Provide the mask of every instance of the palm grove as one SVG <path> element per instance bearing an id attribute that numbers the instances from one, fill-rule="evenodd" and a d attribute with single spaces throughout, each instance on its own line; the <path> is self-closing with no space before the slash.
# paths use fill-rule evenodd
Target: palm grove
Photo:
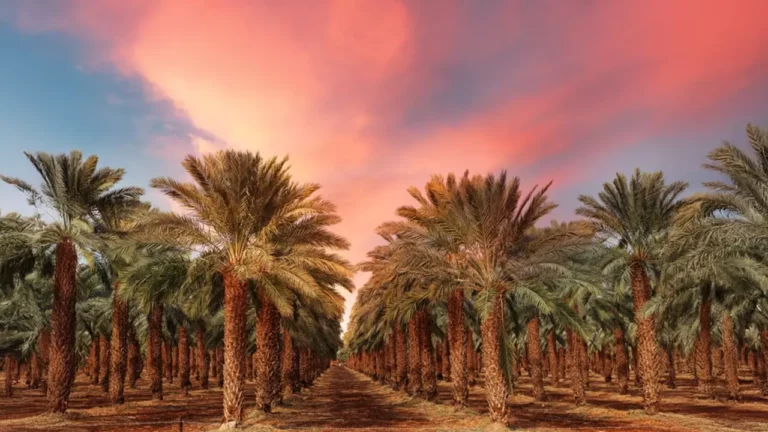
<path id="1" fill-rule="evenodd" d="M 554 387 L 568 380 L 576 405 L 587 403 L 591 370 L 615 384 L 617 393 L 626 394 L 631 384 L 642 388 L 644 410 L 651 415 L 663 410 L 661 386 L 676 387 L 676 368 L 691 370 L 703 397 L 715 397 L 716 376 L 723 376 L 729 398 L 741 400 L 737 368 L 746 363 L 761 394 L 768 397 L 768 268 L 765 264 L 768 247 L 768 131 L 749 125 L 746 131 L 752 154 L 726 143 L 710 152 L 704 168 L 720 174 L 723 180 L 705 183 L 706 192 L 684 196 L 688 185 L 683 182 L 668 183 L 661 172 L 635 172 L 629 177 L 619 174 L 594 196 L 580 195 L 579 220 L 542 226 L 543 219 L 557 206 L 546 197 L 550 185 L 524 192 L 517 177 L 497 176 L 433 176 L 422 190 L 410 188 L 414 203 L 397 209 L 397 219 L 376 228 L 384 244 L 371 250 L 359 269 L 371 272 L 370 280 L 359 291 L 345 338 L 347 365 L 404 392 L 432 399 L 436 395 L 438 378 L 451 382 L 454 404 L 461 407 L 468 404 L 468 390 L 482 371 L 490 416 L 494 421 L 508 422 L 512 416 L 507 401 L 524 370 L 531 378 L 535 399 L 546 400 L 545 377 Z"/>
<path id="2" fill-rule="evenodd" d="M 188 156 L 182 164 L 194 182 L 186 183 L 169 178 L 154 178 L 150 185 L 169 197 L 183 212 L 160 212 L 142 200 L 142 188 L 118 186 L 124 170 L 98 166 L 98 158 L 74 151 L 67 155 L 25 154 L 39 176 L 39 187 L 20 179 L 2 176 L 3 181 L 25 193 L 36 215 L 31 218 L 12 213 L 0 216 L 0 339 L 7 394 L 11 397 L 14 380 L 24 368 L 30 386 L 46 391 L 50 412 L 65 412 L 78 369 L 109 394 L 113 404 L 124 403 L 124 386 L 135 386 L 140 375 L 145 373 L 153 399 L 163 399 L 163 382 L 178 377 L 185 392 L 194 385 L 207 389 L 213 379 L 223 390 L 223 421 L 231 425 L 243 421 L 244 380 L 256 380 L 256 407 L 266 412 L 284 396 L 311 384 L 340 349 L 343 299 L 335 287 L 351 290 L 352 267 L 336 253 L 348 248 L 348 242 L 329 229 L 340 220 L 333 204 L 318 195 L 319 185 L 299 183 L 291 179 L 286 160 L 268 159 L 246 152 L 223 151 L 199 158 Z"/>
<path id="3" fill-rule="evenodd" d="M 118 186 L 124 171 L 99 166 L 96 156 L 26 154 L 39 176 L 37 187 L 20 179 L 1 177 L 27 195 L 35 217 L 7 214 L 0 217 L 0 338 L 7 395 L 24 369 L 29 385 L 46 392 L 52 412 L 65 412 L 77 370 L 83 372 L 117 404 L 124 403 L 124 386 L 134 387 L 142 373 L 154 399 L 163 400 L 163 383 L 178 377 L 182 390 L 223 386 L 223 421 L 233 425 L 242 422 L 244 397 L 255 397 L 257 408 L 267 412 L 285 396 L 310 385 L 340 351 L 349 366 L 411 394 L 434 399 L 439 378 L 451 382 L 455 405 L 467 406 L 469 389 L 482 376 L 492 419 L 506 423 L 511 417 L 507 401 L 523 370 L 530 374 L 535 398 L 546 401 L 545 379 L 552 385 L 570 384 L 576 404 L 587 403 L 591 370 L 616 383 L 618 394 L 639 385 L 648 414 L 662 410 L 660 386 L 675 387 L 675 369 L 688 368 L 695 374 L 701 394 L 712 398 L 716 374 L 724 375 L 729 397 L 740 400 L 738 366 L 746 361 L 764 395 L 768 394 L 765 366 L 768 354 L 768 282 L 763 249 L 768 249 L 768 134 L 752 125 L 747 129 L 752 155 L 726 143 L 710 153 L 706 168 L 722 174 L 724 180 L 705 184 L 709 192 L 683 197 L 687 184 L 666 182 L 661 172 L 619 175 L 595 196 L 581 196 L 577 221 L 541 224 L 555 206 L 547 197 L 549 185 L 524 192 L 519 179 L 506 176 L 434 176 L 423 189 L 408 190 L 416 203 L 397 209 L 398 219 L 377 227 L 383 241 L 358 268 L 372 274 L 359 293 L 342 346 L 340 322 L 344 303 L 336 288 L 352 290 L 352 266 L 337 254 L 349 244 L 329 229 L 340 221 L 333 204 L 318 196 L 319 185 L 298 183 L 290 177 L 286 161 L 243 152 L 225 151 L 183 161 L 192 183 L 157 177 L 150 184 L 171 199 L 182 212 L 160 212 L 143 201 L 143 189 Z M 256 381 L 256 396 L 244 394 L 244 380 Z"/>

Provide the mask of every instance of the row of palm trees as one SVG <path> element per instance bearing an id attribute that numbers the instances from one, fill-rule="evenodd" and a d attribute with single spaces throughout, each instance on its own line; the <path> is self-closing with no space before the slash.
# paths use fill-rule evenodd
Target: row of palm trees
<path id="1" fill-rule="evenodd" d="M 379 225 L 377 231 L 385 243 L 373 249 L 359 268 L 372 273 L 369 282 L 360 289 L 345 339 L 345 356 L 350 366 L 408 392 L 433 398 L 438 377 L 452 381 L 454 404 L 467 406 L 468 387 L 481 363 L 491 420 L 508 423 L 510 416 L 507 400 L 523 365 L 531 376 L 535 399 L 545 400 L 544 373 L 555 385 L 568 376 L 576 404 L 585 404 L 590 368 L 603 374 L 608 382 L 615 368 L 619 393 L 627 393 L 631 362 L 637 384 L 642 387 L 645 412 L 655 415 L 662 407 L 660 384 L 675 387 L 675 370 L 691 358 L 700 391 L 707 397 L 714 397 L 713 361 L 725 375 L 730 398 L 741 400 L 737 371 L 740 361 L 750 363 L 756 384 L 768 395 L 765 365 L 768 361 L 768 222 L 768 132 L 752 125 L 746 128 L 752 156 L 727 143 L 711 152 L 706 168 L 723 175 L 722 180 L 705 184 L 709 191 L 684 197 L 686 182 L 666 182 L 661 172 L 634 172 L 630 179 L 620 173 L 595 196 L 579 196 L 578 221 L 540 226 L 540 222 L 557 206 L 546 197 L 550 185 L 524 192 L 518 178 L 509 179 L 504 171 L 498 176 L 433 176 L 423 190 L 408 189 L 416 203 L 396 209 L 399 219 Z"/>
<path id="2" fill-rule="evenodd" d="M 126 375 L 133 386 L 143 368 L 148 374 L 153 399 L 162 399 L 162 373 L 177 362 L 183 389 L 191 387 L 190 372 L 200 376 L 200 386 L 207 388 L 209 368 L 215 369 L 223 386 L 223 422 L 235 426 L 243 420 L 244 380 L 252 375 L 257 384 L 257 407 L 267 413 L 282 394 L 309 384 L 336 354 L 341 344 L 340 322 L 343 312 L 343 298 L 335 289 L 336 285 L 351 290 L 352 266 L 335 252 L 349 248 L 348 242 L 329 229 L 340 220 L 333 204 L 317 195 L 318 185 L 293 182 L 285 159 L 266 159 L 248 152 L 223 151 L 200 158 L 188 156 L 182 164 L 193 181 L 187 184 L 167 177 L 153 179 L 150 185 L 170 197 L 182 212 L 161 212 L 142 201 L 143 189 L 135 187 L 117 188 L 124 170 L 99 167 L 96 155 L 85 159 L 75 150 L 67 155 L 25 154 L 41 177 L 39 189 L 17 178 L 0 177 L 26 194 L 37 213 L 33 218 L 10 213 L 0 217 L 0 347 L 6 355 L 6 373 L 23 362 L 43 383 L 52 412 L 66 412 L 78 365 L 109 390 L 112 403 L 123 404 Z"/>

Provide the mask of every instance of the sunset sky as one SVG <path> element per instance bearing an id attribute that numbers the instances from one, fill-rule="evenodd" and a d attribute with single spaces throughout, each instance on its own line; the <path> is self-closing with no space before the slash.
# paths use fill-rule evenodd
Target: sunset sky
<path id="1" fill-rule="evenodd" d="M 164 175 L 186 178 L 180 165 L 182 157 L 228 147 L 290 157 L 295 178 L 321 183 L 323 195 L 336 203 L 344 221 L 337 229 L 353 243 L 347 257 L 358 263 L 377 241 L 373 228 L 393 216 L 394 208 L 409 201 L 407 186 L 423 186 L 431 174 L 470 171 L 478 174 L 506 169 L 529 186 L 554 180 L 551 197 L 560 204 L 552 218 L 570 220 L 579 194 L 593 194 L 618 171 L 663 170 L 670 180 L 688 180 L 696 190 L 711 175 L 700 168 L 708 151 L 726 139 L 743 147 L 747 121 L 768 127 L 768 0 L 471 1 L 361 0 L 271 1 L 135 0 L 5 1 L 0 6 L 0 173 L 37 181 L 21 150 L 62 153 L 74 148 L 99 155 L 103 164 L 128 169 L 127 182 L 147 187 L 149 178 Z M 22 195 L 7 185 L 0 185 L 0 210 L 31 213 Z M 151 190 L 148 197 L 160 208 L 171 209 L 168 200 Z M 359 287 L 368 277 L 362 273 L 355 278 Z"/>

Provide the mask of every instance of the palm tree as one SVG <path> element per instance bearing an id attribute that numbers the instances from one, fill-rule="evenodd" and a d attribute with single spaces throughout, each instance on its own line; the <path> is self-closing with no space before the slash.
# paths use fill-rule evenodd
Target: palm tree
<path id="1" fill-rule="evenodd" d="M 119 293 L 124 301 L 131 301 L 147 313 L 148 332 L 147 345 L 148 370 L 150 377 L 150 388 L 153 399 L 163 400 L 162 374 L 163 370 L 162 351 L 162 331 L 166 305 L 175 303 L 187 280 L 190 261 L 185 254 L 170 249 L 147 256 L 142 256 L 129 267 L 124 273 L 123 278 L 125 286 Z"/>
<path id="2" fill-rule="evenodd" d="M 320 188 L 313 184 L 299 185 L 292 182 L 288 173 L 287 161 L 275 159 L 264 160 L 260 155 L 246 152 L 222 151 L 199 158 L 188 156 L 182 164 L 196 183 L 181 183 L 169 178 L 152 179 L 151 186 L 159 189 L 179 204 L 188 214 L 163 213 L 155 214 L 144 223 L 144 234 L 153 240 L 203 252 L 223 278 L 225 323 L 224 384 L 224 422 L 237 424 L 243 420 L 243 386 L 247 308 L 250 303 L 249 280 L 256 289 L 260 307 L 257 337 L 264 361 L 259 362 L 260 376 L 270 382 L 275 381 L 267 378 L 279 351 L 279 311 L 282 304 L 280 295 L 286 288 L 312 292 L 318 286 L 305 269 L 312 263 L 316 266 L 327 266 L 335 271 L 349 273 L 348 269 L 319 257 L 304 255 L 304 245 L 347 248 L 346 241 L 324 229 L 326 225 L 338 222 L 332 204 L 312 195 Z M 290 308 L 283 308 L 283 313 L 290 314 Z"/>
<path id="3" fill-rule="evenodd" d="M 48 398 L 50 410 L 54 412 L 65 412 L 74 378 L 76 364 L 74 355 L 76 282 L 78 249 L 84 253 L 93 248 L 98 238 L 89 224 L 102 211 L 123 206 L 137 200 L 142 193 L 142 189 L 133 187 L 112 189 L 122 178 L 125 171 L 106 167 L 97 169 L 98 157 L 91 156 L 83 160 L 81 152 L 73 151 L 69 155 L 63 154 L 54 156 L 46 153 L 25 154 L 42 179 L 42 186 L 39 191 L 31 185 L 19 179 L 1 176 L 0 179 L 26 193 L 34 206 L 43 205 L 54 211 L 58 217 L 58 222 L 49 225 L 34 238 L 29 240 L 45 247 L 55 246 L 55 258 L 54 296 L 51 320 L 52 333 L 51 337 Z"/>
<path id="4" fill-rule="evenodd" d="M 450 216 L 446 222 L 461 244 L 461 258 L 466 264 L 467 271 L 462 275 L 463 282 L 477 293 L 475 304 L 481 319 L 482 354 L 487 396 L 492 420 L 502 422 L 509 421 L 506 400 L 509 393 L 508 380 L 508 362 L 502 362 L 502 337 L 505 328 L 504 315 L 505 296 L 510 292 L 524 292 L 534 286 L 544 285 L 547 280 L 570 276 L 570 271 L 559 263 L 560 258 L 581 250 L 590 245 L 591 240 L 568 230 L 553 230 L 544 236 L 532 235 L 533 226 L 556 206 L 547 200 L 548 185 L 538 191 L 534 189 L 525 196 L 521 192 L 519 178 L 507 181 L 506 172 L 498 176 L 470 177 L 467 173 L 457 182 L 451 175 L 446 182 L 450 187 Z"/>
<path id="5" fill-rule="evenodd" d="M 624 249 L 623 260 L 628 269 L 634 306 L 639 348 L 639 365 L 643 383 L 645 412 L 649 414 L 657 414 L 660 408 L 659 373 L 660 358 L 655 337 L 653 317 L 644 315 L 641 311 L 652 296 L 651 276 L 657 267 L 662 245 L 667 238 L 677 216 L 685 203 L 677 198 L 688 186 L 683 182 L 676 182 L 666 185 L 662 172 L 644 173 L 636 170 L 630 181 L 619 173 L 612 183 L 605 183 L 597 199 L 583 195 L 579 197 L 583 207 L 576 209 L 577 214 L 587 218 L 606 242 L 616 242 Z"/>

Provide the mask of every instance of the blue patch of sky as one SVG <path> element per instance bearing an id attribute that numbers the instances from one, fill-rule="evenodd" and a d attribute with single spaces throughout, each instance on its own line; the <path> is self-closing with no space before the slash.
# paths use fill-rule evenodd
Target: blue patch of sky
<path id="1" fill-rule="evenodd" d="M 26 34 L 0 24 L 0 104 L 0 173 L 20 177 L 37 185 L 37 176 L 21 151 L 59 153 L 77 149 L 86 154 L 98 154 L 102 165 L 126 168 L 127 174 L 123 183 L 147 187 L 150 178 L 162 175 L 179 176 L 182 171 L 179 162 L 173 162 L 157 154 L 152 147 L 171 142 L 183 148 L 196 135 L 213 141 L 217 138 L 198 129 L 169 101 L 154 93 L 146 82 L 137 77 L 128 78 L 113 71 L 82 66 L 86 60 L 85 53 L 77 40 L 57 34 Z M 30 212 L 21 194 L 5 184 L 0 184 L 0 210 Z M 156 194 L 149 194 L 153 202 L 161 207 L 168 205 Z"/>

